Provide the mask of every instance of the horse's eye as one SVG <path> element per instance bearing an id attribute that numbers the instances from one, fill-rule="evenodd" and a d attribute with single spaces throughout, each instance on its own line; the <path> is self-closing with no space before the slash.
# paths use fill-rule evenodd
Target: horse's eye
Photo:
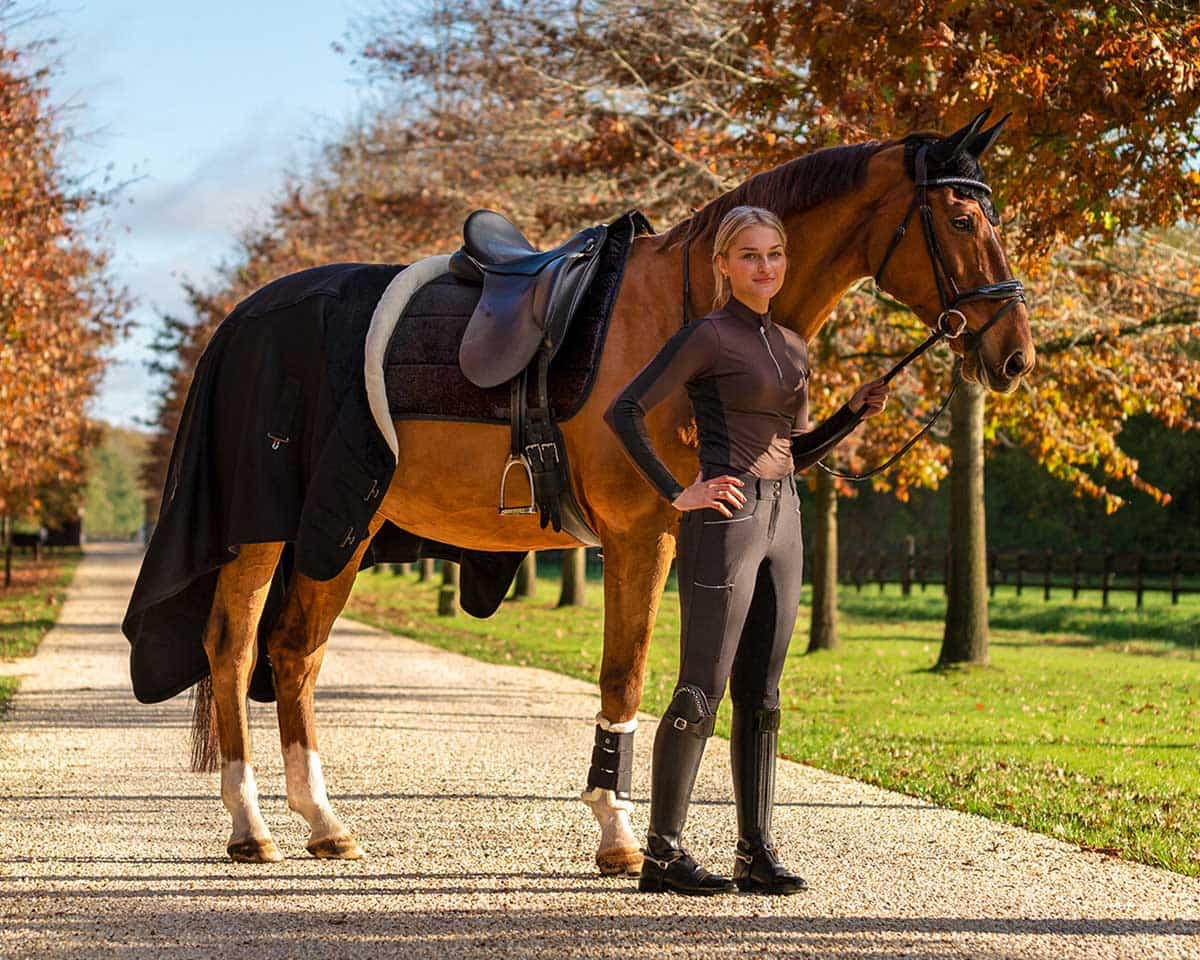
<path id="1" fill-rule="evenodd" d="M 951 219 L 951 223 L 955 230 L 968 233 L 974 231 L 974 220 L 969 216 L 960 216 Z"/>

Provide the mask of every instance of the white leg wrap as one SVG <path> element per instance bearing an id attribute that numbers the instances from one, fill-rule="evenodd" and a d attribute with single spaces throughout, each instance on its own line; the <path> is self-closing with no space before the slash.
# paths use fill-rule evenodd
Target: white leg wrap
<path id="1" fill-rule="evenodd" d="M 221 778 L 221 793 L 223 802 L 232 817 L 233 825 L 230 843 L 253 839 L 267 839 L 270 835 L 259 811 L 256 782 L 252 766 L 241 761 L 232 761 L 223 764 Z"/>
<path id="2" fill-rule="evenodd" d="M 323 777 L 321 762 L 317 752 L 305 749 L 300 743 L 294 743 L 284 751 L 288 804 L 290 809 L 300 814 L 309 824 L 312 832 L 310 842 L 314 842 L 333 836 L 341 836 L 346 831 L 334 813 L 329 802 Z"/>

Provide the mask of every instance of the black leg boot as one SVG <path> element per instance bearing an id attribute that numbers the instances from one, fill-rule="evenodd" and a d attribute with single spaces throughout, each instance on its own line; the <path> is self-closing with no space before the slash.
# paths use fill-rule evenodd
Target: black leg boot
<path id="1" fill-rule="evenodd" d="M 673 892 L 686 895 L 709 895 L 736 891 L 736 886 L 726 878 L 715 876 L 699 865 L 681 845 L 681 836 L 692 791 L 707 739 L 711 736 L 715 718 L 708 711 L 707 701 L 699 689 L 683 686 L 677 690 L 670 706 L 659 725 L 653 749 L 650 822 L 638 890 L 645 892 Z"/>
<path id="2" fill-rule="evenodd" d="M 784 895 L 807 890 L 807 882 L 781 864 L 774 847 L 770 830 L 774 799 L 775 769 L 780 710 L 750 709 L 734 705 L 731 734 L 731 761 L 739 830 L 733 879 L 740 891 Z"/>

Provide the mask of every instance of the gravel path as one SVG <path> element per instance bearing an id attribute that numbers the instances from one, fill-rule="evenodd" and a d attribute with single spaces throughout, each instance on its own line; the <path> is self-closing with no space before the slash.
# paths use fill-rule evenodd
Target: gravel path
<path id="1" fill-rule="evenodd" d="M 781 765 L 776 832 L 788 859 L 811 880 L 811 893 L 781 900 L 734 895 L 702 901 L 635 894 L 635 881 L 600 878 L 591 867 L 596 831 L 578 796 L 598 701 L 594 687 L 538 670 L 487 665 L 342 621 L 335 630 L 318 694 L 323 759 L 335 808 L 361 841 L 368 858 L 350 863 L 314 861 L 303 851 L 308 828 L 286 809 L 273 707 L 252 710 L 263 812 L 287 860 L 272 865 L 233 865 L 223 855 L 229 826 L 215 776 L 187 773 L 187 698 L 149 707 L 135 703 L 127 684 L 127 644 L 117 627 L 141 557 L 127 547 L 89 547 L 61 618 L 35 658 L 2 667 L 24 677 L 13 708 L 0 727 L 0 958 L 405 957 L 806 957 L 1009 958 L 1200 957 L 1200 882 L 1086 852 L 1052 840 L 790 763 Z M 702 771 L 687 837 L 698 858 L 727 870 L 733 830 L 726 743 L 713 740 Z M 640 732 L 635 788 L 646 797 L 653 722 Z M 635 829 L 645 828 L 646 805 L 635 810 Z"/>

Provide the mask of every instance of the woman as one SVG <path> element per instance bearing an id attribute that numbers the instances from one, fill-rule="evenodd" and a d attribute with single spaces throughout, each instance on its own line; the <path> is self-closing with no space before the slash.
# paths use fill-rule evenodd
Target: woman
<path id="1" fill-rule="evenodd" d="M 782 287 L 787 264 L 783 223 L 770 211 L 745 206 L 732 209 L 721 221 L 714 242 L 715 311 L 680 330 L 624 390 L 605 416 L 644 478 L 683 514 L 678 538 L 677 568 L 682 611 L 680 673 L 673 699 L 658 728 L 653 750 L 650 822 L 639 890 L 704 895 L 734 890 L 789 894 L 806 889 L 806 882 L 779 862 L 770 833 L 779 711 L 779 681 L 800 598 L 802 563 L 801 525 L 793 473 L 819 460 L 862 421 L 884 408 L 889 388 L 879 380 L 861 387 L 846 405 L 815 429 L 808 429 L 808 356 L 804 339 L 771 321 L 770 300 Z M 731 753 L 738 831 L 733 881 L 708 873 L 682 847 L 681 837 L 694 780 L 728 680 L 733 701 Z M 645 414 L 680 386 L 688 389 L 699 431 L 701 473 L 691 486 L 682 487 L 650 447 L 644 425 Z"/>

